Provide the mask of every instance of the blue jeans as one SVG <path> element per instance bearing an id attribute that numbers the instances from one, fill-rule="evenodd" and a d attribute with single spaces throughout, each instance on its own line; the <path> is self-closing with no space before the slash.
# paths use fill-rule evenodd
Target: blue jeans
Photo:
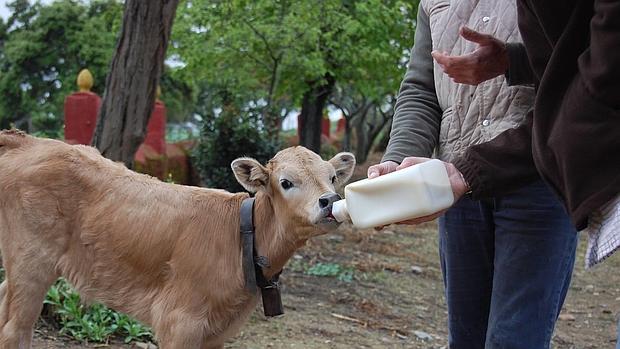
<path id="1" fill-rule="evenodd" d="M 616 349 L 620 349 L 620 316 L 618 319 L 618 325 L 617 329 L 618 333 L 617 334 L 616 345 Z"/>
<path id="2" fill-rule="evenodd" d="M 549 349 L 554 326 L 568 290 L 573 268 L 577 241 L 577 233 L 559 200 L 541 180 L 508 195 L 493 199 L 474 201 L 465 196 L 439 219 L 439 247 L 448 309 L 449 349 Z"/>

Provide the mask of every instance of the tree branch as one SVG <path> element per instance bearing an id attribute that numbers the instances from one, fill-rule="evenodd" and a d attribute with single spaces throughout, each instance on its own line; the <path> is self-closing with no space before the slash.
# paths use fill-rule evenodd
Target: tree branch
<path id="1" fill-rule="evenodd" d="M 274 53 L 268 40 L 265 35 L 252 25 L 252 23 L 246 19 L 242 20 L 263 42 L 272 60 L 276 61 L 277 59 L 276 55 Z"/>

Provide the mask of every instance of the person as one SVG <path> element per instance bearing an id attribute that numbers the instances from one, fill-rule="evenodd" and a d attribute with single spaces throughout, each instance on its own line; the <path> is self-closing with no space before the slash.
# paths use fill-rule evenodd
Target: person
<path id="1" fill-rule="evenodd" d="M 564 300 L 571 277 L 577 240 L 575 231 L 560 202 L 540 179 L 533 177 L 512 192 L 494 198 L 478 201 L 463 197 L 439 219 L 439 250 L 448 310 L 449 348 L 549 348 L 554 325 Z M 454 84 L 433 61 L 432 50 L 447 51 L 456 55 L 472 51 L 476 45 L 459 42 L 459 26 L 472 25 L 505 40 L 520 40 L 516 24 L 516 7 L 511 1 L 430 1 L 422 0 L 419 7 L 415 40 L 408 68 L 398 96 L 389 144 L 381 163 L 370 167 L 368 171 L 370 179 L 407 165 L 411 156 L 428 157 L 433 154 L 445 161 L 452 161 L 469 146 L 490 140 L 505 130 L 513 128 L 522 122 L 533 101 L 533 89 L 521 87 L 509 88 L 502 77 L 476 86 Z"/>
<path id="2" fill-rule="evenodd" d="M 528 0 L 517 0 L 519 29 L 523 37 L 523 45 L 507 44 L 492 37 L 477 33 L 468 37 L 479 44 L 477 49 L 465 55 L 455 56 L 441 52 L 433 53 L 437 62 L 455 82 L 475 84 L 505 73 L 513 83 L 533 82 L 536 88 L 535 105 L 526 123 L 516 129 L 506 131 L 490 142 L 473 146 L 451 163 L 446 163 L 455 195 L 459 196 L 470 189 L 474 198 L 498 195 L 536 175 L 541 175 L 563 202 L 577 230 L 585 229 L 589 236 L 586 264 L 591 266 L 602 261 L 620 249 L 620 163 L 615 157 L 620 151 L 620 33 L 620 2 L 608 0 L 559 0 L 540 2 Z M 408 158 L 406 167 L 428 159 Z M 420 223 L 436 216 L 432 215 L 407 223 Z M 617 344 L 620 349 L 620 323 Z"/>
<path id="3" fill-rule="evenodd" d="M 517 128 L 508 130 L 490 141 L 470 147 L 451 163 L 446 163 L 455 194 L 459 196 L 470 190 L 474 198 L 479 198 L 502 194 L 537 176 L 542 176 L 564 203 L 576 228 L 580 231 L 588 226 L 588 216 L 614 204 L 620 192 L 620 162 L 609 158 L 620 151 L 620 49 L 620 30 L 617 25 L 620 21 L 620 3 L 608 0 L 579 0 L 538 2 L 526 0 L 518 0 L 519 28 L 523 38 L 523 52 L 511 55 L 525 57 L 528 65 L 507 63 L 507 75 L 513 75 L 511 71 L 528 70 L 536 88 L 534 108 L 528 115 L 527 121 Z M 475 52 L 477 64 L 462 65 L 458 60 L 472 56 L 451 57 L 439 52 L 433 53 L 447 71 L 471 70 L 461 75 L 475 75 L 472 71 L 500 58 L 508 52 L 501 50 L 485 55 Z M 406 164 L 410 166 L 427 159 L 409 159 Z M 432 215 L 410 223 L 418 223 L 431 219 Z M 517 73 L 516 76 L 528 76 L 528 73 Z"/>

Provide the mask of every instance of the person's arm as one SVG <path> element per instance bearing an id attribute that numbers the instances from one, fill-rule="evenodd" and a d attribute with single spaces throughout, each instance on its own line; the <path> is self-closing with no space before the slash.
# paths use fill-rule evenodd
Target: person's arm
<path id="1" fill-rule="evenodd" d="M 567 50 L 569 62 L 565 65 L 546 66 L 544 73 L 563 83 L 556 88 L 562 91 L 560 99 L 552 100 L 546 109 L 557 115 L 535 115 L 543 123 L 556 117 L 553 129 L 556 137 L 564 141 L 552 140 L 544 128 L 536 129 L 536 142 L 547 142 L 543 146 L 556 155 L 555 161 L 563 166 L 563 185 L 556 188 L 561 194 L 578 230 L 585 228 L 588 216 L 595 208 L 587 202 L 589 193 L 584 191 L 583 176 L 571 176 L 575 170 L 588 170 L 588 184 L 595 183 L 600 186 L 599 199 L 606 197 L 610 199 L 617 194 L 619 172 L 609 171 L 618 164 L 608 157 L 620 154 L 620 138 L 617 131 L 620 127 L 620 100 L 618 96 L 620 89 L 620 40 L 620 2 L 609 0 L 594 0 L 594 13 L 589 22 L 590 31 L 587 46 L 576 56 L 577 66 L 574 71 L 569 70 L 575 58 L 570 56 L 571 50 Z M 526 122 L 517 128 L 505 131 L 491 141 L 470 147 L 454 164 L 465 178 L 466 183 L 456 180 L 451 182 L 456 199 L 464 188 L 472 189 L 474 197 L 496 196 L 511 190 L 538 176 L 532 157 L 532 134 L 533 114 L 529 113 Z M 531 15 L 524 24 L 525 28 L 536 29 L 538 18 Z M 566 134 L 586 136 L 566 140 Z M 601 164 L 607 164 L 606 171 L 599 171 Z M 582 133 L 574 131 L 580 125 Z M 557 96 L 547 89 L 551 97 Z M 414 163 L 426 160 L 418 159 Z"/>
<path id="2" fill-rule="evenodd" d="M 612 0 L 595 0 L 594 5 L 594 14 L 590 22 L 590 45 L 578 58 L 579 71 L 568 91 L 577 96 L 584 94 L 590 98 L 581 99 L 581 103 L 587 103 L 591 99 L 615 110 L 620 109 L 620 25 L 620 2 Z M 574 109 L 574 114 L 586 111 Z M 572 101 L 574 105 L 580 101 Z"/>
<path id="3" fill-rule="evenodd" d="M 594 5 L 594 14 L 590 21 L 589 45 L 577 57 L 577 71 L 566 81 L 566 85 L 557 87 L 564 90 L 563 97 L 554 102 L 555 106 L 548 106 L 547 110 L 553 110 L 561 115 L 557 117 L 555 129 L 562 130 L 574 130 L 579 125 L 591 128 L 601 128 L 597 138 L 588 140 L 592 146 L 582 148 L 580 154 L 573 144 L 556 144 L 554 151 L 558 161 L 568 168 L 596 168 L 596 161 L 605 162 L 608 155 L 620 153 L 620 141 L 617 132 L 619 122 L 617 118 L 620 108 L 620 63 L 620 30 L 618 26 L 620 22 L 620 2 L 608 0 L 595 0 Z M 476 197 L 481 197 L 500 194 L 514 186 L 531 180 L 537 173 L 532 157 L 532 113 L 529 114 L 526 123 L 515 129 L 506 131 L 489 142 L 470 147 L 454 164 L 461 171 Z M 561 195 L 568 201 L 567 206 L 573 210 L 581 204 L 572 194 L 579 193 L 578 182 L 558 189 L 565 191 Z M 579 224 L 583 224 L 585 214 L 581 212 L 574 220 Z M 561 75 L 566 73 L 552 70 L 550 74 Z M 584 139 L 574 139 L 577 145 L 583 144 Z M 547 118 L 551 115 L 537 115 L 536 118 Z M 538 23 L 525 23 L 535 28 Z M 538 137 L 550 137 L 543 134 Z"/>
<path id="4" fill-rule="evenodd" d="M 508 58 L 508 67 L 505 74 L 507 84 L 510 86 L 523 85 L 531 85 L 536 83 L 536 79 L 530 64 L 525 47 L 521 42 L 506 43 L 506 51 Z"/>
<path id="5" fill-rule="evenodd" d="M 428 15 L 420 5 L 418 13 L 415 40 L 407 70 L 402 83 L 395 107 L 395 112 L 392 125 L 389 144 L 381 162 L 392 161 L 399 164 L 405 157 L 412 156 L 430 157 L 438 141 L 442 112 L 437 99 L 435 88 L 433 69 L 433 61 L 431 56 L 432 42 Z"/>
<path id="6" fill-rule="evenodd" d="M 478 47 L 473 52 L 458 56 L 449 56 L 441 52 L 433 52 L 432 54 L 444 71 L 448 75 L 457 83 L 476 85 L 504 74 L 509 86 L 520 85 L 530 85 L 536 83 L 535 76 L 530 65 L 525 48 L 522 43 L 505 43 L 490 35 L 478 32 L 463 26 L 460 30 L 460 35 L 466 40 L 477 43 Z"/>
<path id="7" fill-rule="evenodd" d="M 527 114 L 525 122 L 516 128 L 507 130 L 490 141 L 469 147 L 463 154 L 452 163 L 461 172 L 471 192 L 473 199 L 496 196 L 508 193 L 528 183 L 540 178 L 533 161 L 531 144 L 533 111 Z"/>
<path id="8" fill-rule="evenodd" d="M 409 159 L 413 157 L 426 158 L 430 157 L 438 141 L 442 112 L 437 100 L 434 82 L 431 34 L 427 15 L 421 7 L 418 13 L 418 25 L 416 31 L 415 41 L 407 72 L 403 81 L 397 102 L 389 144 L 381 164 L 372 166 L 368 169 L 368 177 L 373 178 L 413 164 L 418 160 Z M 487 180 L 484 175 L 479 176 L 477 164 L 468 162 L 460 162 L 457 168 L 467 174 L 468 183 L 476 186 L 477 191 L 473 192 L 474 196 L 480 197 L 497 189 L 486 184 Z M 513 156 L 507 156 L 508 161 L 514 161 L 523 151 L 530 155 L 524 170 L 527 174 L 522 181 L 514 180 L 506 185 L 498 184 L 498 186 L 507 190 L 518 187 L 522 183 L 537 178 L 536 172 L 531 172 L 530 164 L 532 167 L 530 142 L 526 142 L 525 149 L 517 147 L 511 147 Z M 531 131 L 531 125 L 515 130 L 510 130 L 514 135 L 507 140 L 508 144 L 515 142 L 516 138 L 523 137 L 527 138 Z M 493 173 L 513 172 L 510 166 L 503 163 Z M 469 189 L 464 186 L 453 190 L 460 195 Z M 482 155 L 472 155 L 473 159 L 477 160 Z M 406 158 L 410 160 L 398 166 Z M 505 144 L 498 144 L 500 148 Z"/>

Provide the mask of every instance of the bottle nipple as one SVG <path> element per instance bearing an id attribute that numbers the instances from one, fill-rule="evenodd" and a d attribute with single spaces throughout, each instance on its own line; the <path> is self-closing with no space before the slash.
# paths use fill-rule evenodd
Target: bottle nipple
<path id="1" fill-rule="evenodd" d="M 346 204 L 346 200 L 342 199 L 337 201 L 332 204 L 332 215 L 338 222 L 351 221 L 351 220 Z"/>

